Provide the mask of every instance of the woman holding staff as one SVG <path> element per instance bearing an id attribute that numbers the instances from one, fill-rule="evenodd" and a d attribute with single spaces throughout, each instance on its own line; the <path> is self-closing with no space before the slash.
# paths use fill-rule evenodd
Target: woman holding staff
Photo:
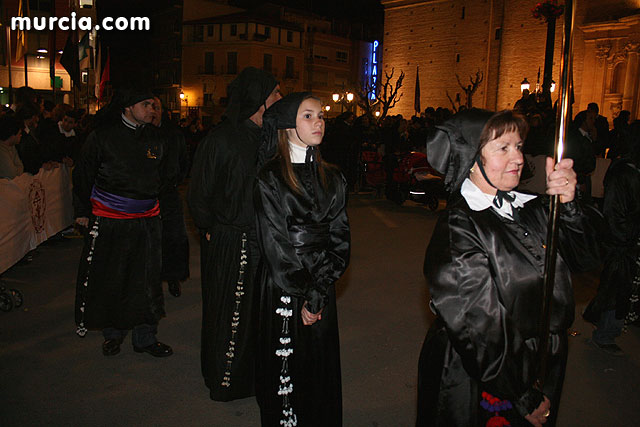
<path id="1" fill-rule="evenodd" d="M 547 195 L 560 195 L 558 252 L 555 272 L 546 377 L 542 388 L 536 387 L 538 338 L 542 296 L 548 213 L 544 198 L 513 191 L 518 185 L 523 164 L 522 146 L 528 127 L 525 118 L 509 110 L 493 114 L 485 111 L 471 110 L 455 116 L 439 128 L 427 146 L 430 162 L 437 170 L 446 175 L 445 182 L 452 195 L 447 209 L 438 221 L 426 254 L 424 268 L 431 295 L 430 307 L 437 317 L 426 337 L 419 363 L 418 425 L 457 426 L 535 425 L 554 424 L 563 383 L 567 356 L 567 330 L 574 320 L 574 304 L 569 268 L 586 270 L 598 264 L 597 238 L 589 217 L 575 200 L 576 175 L 572 168 L 572 160 L 564 159 L 554 165 L 552 159 L 547 159 L 546 169 Z"/>

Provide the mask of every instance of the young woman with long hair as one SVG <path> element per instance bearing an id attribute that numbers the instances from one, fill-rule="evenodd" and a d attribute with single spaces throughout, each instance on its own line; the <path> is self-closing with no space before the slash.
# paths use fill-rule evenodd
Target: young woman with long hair
<path id="1" fill-rule="evenodd" d="M 324 135 L 324 122 L 321 101 L 308 93 L 293 93 L 277 103 L 266 112 L 263 119 L 264 147 L 262 158 L 270 158 L 259 171 L 255 191 L 255 203 L 262 262 L 257 278 L 260 288 L 259 334 L 256 391 L 263 426 L 340 426 L 342 422 L 341 382 L 335 288 L 334 284 L 347 268 L 350 250 L 350 232 L 346 210 L 347 188 L 345 179 L 337 169 L 323 162 L 318 147 Z"/>

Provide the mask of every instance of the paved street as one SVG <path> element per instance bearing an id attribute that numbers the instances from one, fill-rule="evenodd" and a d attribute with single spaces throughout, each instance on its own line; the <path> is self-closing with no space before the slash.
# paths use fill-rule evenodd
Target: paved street
<path id="1" fill-rule="evenodd" d="M 259 420 L 258 407 L 253 398 L 227 403 L 212 402 L 201 378 L 199 352 L 201 311 L 200 294 L 199 251 L 192 234 L 191 279 L 183 285 L 183 294 L 179 299 L 166 294 L 167 318 L 160 322 L 159 339 L 173 346 L 175 354 L 167 359 L 155 359 L 146 354 L 134 353 L 127 339 L 119 355 L 106 359 L 101 352 L 102 335 L 94 331 L 83 339 L 76 337 L 73 316 L 76 269 L 82 243 L 80 239 L 48 242 L 39 248 L 31 264 L 14 267 L 2 277 L 9 287 L 22 289 L 25 306 L 7 313 L 0 312 L 0 426 L 61 425 L 94 426 L 119 425 L 258 426 Z M 351 197 L 349 211 L 352 229 L 352 256 L 350 268 L 338 285 L 338 299 L 342 362 L 344 417 L 345 426 L 412 426 L 415 418 L 416 380 L 418 355 L 431 318 L 427 308 L 428 297 L 422 271 L 424 252 L 437 215 L 409 201 L 402 207 L 363 195 Z M 618 340 L 627 355 L 616 359 L 585 343 L 591 329 L 578 315 L 573 329 L 579 334 L 570 339 L 569 365 L 559 419 L 559 426 L 636 426 L 640 411 L 640 329 L 634 328 Z M 593 273 L 576 276 L 575 286 L 578 314 L 595 292 L 597 280 Z"/>

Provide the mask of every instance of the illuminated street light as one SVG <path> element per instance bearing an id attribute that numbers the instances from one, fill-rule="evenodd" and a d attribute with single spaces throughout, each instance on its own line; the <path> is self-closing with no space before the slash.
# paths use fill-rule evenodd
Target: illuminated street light
<path id="1" fill-rule="evenodd" d="M 179 94 L 179 96 L 180 100 L 185 102 L 186 112 L 185 116 L 187 116 L 189 115 L 188 98 L 188 97 L 182 90 Z M 181 105 L 180 106 L 181 108 Z"/>
<path id="2" fill-rule="evenodd" d="M 354 100 L 354 93 L 347 91 L 337 92 L 333 93 L 332 98 L 335 103 L 340 103 L 341 109 L 341 113 L 344 111 L 346 102 L 346 107 L 348 111 L 352 110 L 350 105 Z"/>
<path id="3" fill-rule="evenodd" d="M 379 117 L 380 115 L 380 111 L 376 111 L 375 114 L 376 117 Z"/>
<path id="4" fill-rule="evenodd" d="M 526 76 L 523 81 L 521 83 L 521 92 L 524 92 L 525 89 L 528 90 L 530 89 L 530 84 L 527 79 Z"/>
<path id="5" fill-rule="evenodd" d="M 553 80 L 551 80 L 550 88 L 550 92 L 553 93 L 555 90 L 556 86 L 556 82 Z"/>

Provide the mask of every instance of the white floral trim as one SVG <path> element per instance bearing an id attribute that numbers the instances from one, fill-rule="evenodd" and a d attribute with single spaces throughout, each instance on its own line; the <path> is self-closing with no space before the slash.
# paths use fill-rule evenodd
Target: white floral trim
<path id="1" fill-rule="evenodd" d="M 88 288 L 89 278 L 90 272 L 96 241 L 99 234 L 99 223 L 100 217 L 96 217 L 89 234 L 91 237 L 89 252 L 87 256 L 87 271 L 81 292 L 81 304 L 80 309 L 81 315 L 80 321 L 76 329 L 76 334 L 81 337 L 85 337 L 88 331 L 84 323 L 84 317 L 86 305 L 86 296 Z"/>
<path id="2" fill-rule="evenodd" d="M 246 247 L 247 238 L 247 234 L 243 232 L 241 246 L 239 272 L 235 295 L 235 306 L 231 323 L 231 335 L 228 350 L 226 354 L 227 357 L 226 368 L 221 385 L 227 388 L 231 386 L 231 375 L 232 365 L 235 354 L 235 349 L 236 339 L 240 322 L 240 308 L 244 291 L 244 278 L 246 265 L 248 264 L 247 258 L 248 259 Z"/>
<path id="3" fill-rule="evenodd" d="M 279 342 L 282 346 L 275 351 L 275 354 L 282 359 L 282 365 L 279 385 L 277 394 L 282 397 L 282 417 L 279 424 L 284 427 L 293 427 L 297 426 L 297 417 L 294 412 L 289 400 L 289 396 L 293 393 L 293 385 L 288 368 L 288 358 L 294 351 L 290 345 L 292 341 L 289 330 L 289 318 L 293 316 L 293 311 L 290 307 L 291 300 L 291 296 L 281 296 L 280 300 L 284 305 L 284 307 L 278 307 L 275 312 L 281 316 L 282 320 L 282 328 Z"/>

